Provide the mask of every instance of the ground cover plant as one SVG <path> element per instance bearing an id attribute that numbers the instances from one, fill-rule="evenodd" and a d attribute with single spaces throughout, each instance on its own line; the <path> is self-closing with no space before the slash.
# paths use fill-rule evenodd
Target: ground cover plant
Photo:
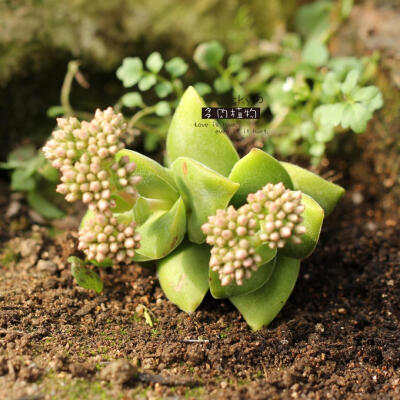
<path id="1" fill-rule="evenodd" d="M 220 120 L 224 130 L 236 126 L 241 137 L 254 137 L 269 154 L 284 157 L 299 157 L 316 166 L 320 163 L 329 148 L 338 150 L 335 139 L 342 133 L 351 131 L 359 134 L 365 131 L 368 122 L 383 103 L 380 90 L 370 83 L 375 74 L 379 58 L 377 53 L 361 58 L 331 56 L 327 42 L 351 11 L 351 2 L 346 1 L 335 3 L 323 0 L 299 8 L 295 18 L 296 31 L 279 34 L 270 41 L 260 41 L 239 53 L 228 54 L 223 45 L 215 40 L 199 44 L 194 51 L 192 69 L 189 69 L 189 62 L 178 56 L 165 60 L 159 51 L 152 52 L 144 61 L 138 57 L 126 57 L 115 74 L 127 91 L 114 103 L 114 109 L 122 113 L 130 131 L 136 134 L 143 133 L 143 147 L 146 152 L 151 153 L 163 148 L 167 132 L 185 85 L 191 85 L 210 102 L 226 106 L 248 107 L 255 106 L 260 107 L 262 117 L 258 120 Z M 52 118 L 57 115 L 74 116 L 88 120 L 93 117 L 92 113 L 75 109 L 70 103 L 70 94 L 74 80 L 86 86 L 85 80 L 79 69 L 79 62 L 71 61 L 60 94 L 60 104 L 50 108 L 47 113 Z M 48 208 L 38 206 L 39 201 L 52 201 L 51 196 L 38 195 L 38 191 L 30 190 L 26 200 L 39 212 Z M 55 204 L 50 204 L 45 218 L 53 218 L 60 215 Z M 16 175 L 30 175 L 32 170 L 29 166 L 19 166 Z M 3 164 L 3 168 L 16 169 L 15 164 Z M 49 165 L 45 167 L 49 174 L 56 175 Z M 20 191 L 20 186 L 13 185 L 13 190 Z"/>
<path id="2" fill-rule="evenodd" d="M 240 311 L 253 330 L 271 322 L 283 306 L 293 289 L 299 272 L 300 260 L 311 254 L 317 243 L 325 213 L 329 215 L 344 192 L 342 188 L 290 163 L 281 163 L 260 149 L 254 149 L 241 159 L 227 136 L 216 129 L 216 121 L 201 120 L 201 108 L 207 106 L 194 88 L 189 87 L 184 94 L 172 120 L 167 137 L 166 167 L 139 153 L 125 148 L 122 139 L 127 129 L 123 116 L 110 108 L 103 111 L 97 110 L 92 122 L 80 121 L 75 117 L 58 119 L 58 127 L 43 149 L 45 155 L 61 173 L 61 182 L 56 189 L 70 202 L 81 200 L 90 207 L 80 226 L 78 247 L 85 255 L 86 261 L 102 267 L 120 263 L 158 261 L 157 271 L 161 286 L 169 299 L 185 312 L 193 312 L 200 304 L 209 289 L 215 298 L 228 298 Z M 73 276 L 85 287 L 101 291 L 102 285 L 97 275 L 84 267 L 84 261 L 72 257 Z"/>

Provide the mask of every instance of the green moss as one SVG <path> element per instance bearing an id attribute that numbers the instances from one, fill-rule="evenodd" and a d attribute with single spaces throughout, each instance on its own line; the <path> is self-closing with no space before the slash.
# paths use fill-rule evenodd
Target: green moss
<path id="1" fill-rule="evenodd" d="M 18 262 L 19 257 L 18 253 L 14 253 L 12 249 L 8 246 L 4 248 L 0 254 L 0 266 L 7 267 L 11 264 Z"/>
<path id="2" fill-rule="evenodd" d="M 47 394 L 52 398 L 60 400 L 103 400 L 120 399 L 124 396 L 122 392 L 113 390 L 112 385 L 99 381 L 91 381 L 79 378 L 72 378 L 68 376 L 60 376 L 52 372 L 42 378 L 40 382 L 40 388 L 43 393 Z"/>

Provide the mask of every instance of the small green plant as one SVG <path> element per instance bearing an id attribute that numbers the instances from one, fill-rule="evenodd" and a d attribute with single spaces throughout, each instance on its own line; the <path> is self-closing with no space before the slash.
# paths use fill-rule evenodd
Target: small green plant
<path id="1" fill-rule="evenodd" d="M 24 193 L 29 204 L 33 209 L 46 218 L 60 218 L 66 214 L 55 205 L 55 194 L 54 192 L 55 186 L 59 179 L 59 174 L 57 170 L 48 163 L 41 152 L 37 152 L 32 145 L 22 146 L 11 152 L 8 156 L 7 162 L 0 164 L 0 168 L 11 170 L 11 179 L 10 190 Z"/>
<path id="2" fill-rule="evenodd" d="M 300 260 L 311 254 L 317 243 L 324 215 L 330 213 L 344 192 L 342 188 L 292 164 L 279 162 L 262 150 L 254 149 L 241 160 L 232 143 L 224 133 L 216 133 L 217 121 L 201 120 L 201 108 L 206 105 L 194 88 L 189 87 L 183 95 L 172 119 L 166 142 L 167 158 L 166 167 L 139 153 L 125 148 L 122 140 L 128 128 L 123 116 L 110 108 L 104 111 L 97 110 L 91 122 L 81 121 L 73 117 L 58 119 L 58 128 L 43 149 L 47 158 L 61 173 L 61 182 L 56 191 L 65 195 L 67 201 L 81 200 L 90 207 L 82 221 L 79 232 L 79 248 L 86 255 L 86 262 L 105 267 L 117 263 L 143 262 L 157 259 L 157 272 L 161 286 L 168 298 L 182 310 L 192 313 L 199 305 L 209 289 L 215 298 L 228 298 L 236 306 L 253 329 L 258 329 L 272 321 L 283 306 L 292 291 L 299 272 Z M 101 287 L 90 271 L 89 278 L 80 276 L 87 288 L 93 280 L 95 289 Z M 73 259 L 74 265 L 82 267 L 81 263 Z"/>
<path id="3" fill-rule="evenodd" d="M 165 132 L 170 121 L 170 116 L 183 92 L 183 84 L 180 77 L 186 73 L 188 66 L 184 60 L 179 57 L 175 57 L 166 62 L 164 60 L 159 52 L 154 52 L 149 55 L 144 64 L 139 57 L 129 57 L 124 59 L 122 64 L 118 69 L 116 73 L 117 77 L 121 80 L 125 88 L 130 88 L 137 85 L 137 91 L 132 91 L 124 94 L 116 104 L 117 110 L 121 105 L 129 110 L 136 109 L 137 111 L 129 118 L 128 127 L 136 127 L 146 133 L 145 140 L 145 147 L 146 151 L 150 151 L 154 150 L 160 140 L 165 138 Z M 150 105 L 145 104 L 141 92 L 147 92 L 154 88 L 155 97 L 160 100 L 154 104 Z"/>
<path id="4" fill-rule="evenodd" d="M 231 94 L 236 106 L 243 107 L 259 106 L 263 114 L 257 125 L 253 120 L 249 123 L 238 121 L 245 132 L 261 132 L 260 138 L 265 142 L 264 150 L 272 154 L 276 153 L 284 156 L 301 155 L 309 157 L 313 164 L 318 164 L 326 151 L 326 145 L 333 140 L 337 133 L 351 130 L 356 133 L 363 133 L 374 112 L 383 106 L 382 96 L 378 88 L 368 85 L 377 67 L 378 55 L 359 59 L 352 57 L 331 57 L 327 44 L 328 40 L 345 18 L 349 15 L 353 1 L 342 0 L 336 4 L 330 1 L 323 0 L 308 4 L 300 8 L 296 17 L 297 32 L 280 35 L 272 42 L 262 42 L 252 51 L 229 55 L 224 62 L 225 48 L 218 42 L 214 41 L 200 44 L 195 51 L 194 59 L 200 68 L 217 74 L 212 86 L 217 94 Z M 206 94 L 212 92 L 209 85 Z"/>

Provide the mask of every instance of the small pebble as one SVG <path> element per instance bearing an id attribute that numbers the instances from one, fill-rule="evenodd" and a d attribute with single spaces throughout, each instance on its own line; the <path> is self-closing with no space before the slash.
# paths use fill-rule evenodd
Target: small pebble
<path id="1" fill-rule="evenodd" d="M 37 265 L 37 269 L 42 272 L 47 272 L 54 273 L 57 271 L 57 267 L 55 263 L 51 261 L 42 259 L 38 261 Z"/>
<path id="2" fill-rule="evenodd" d="M 122 385 L 136 378 L 137 374 L 137 368 L 128 361 L 123 359 L 113 361 L 106 367 L 101 371 L 100 375 L 101 379 L 114 383 Z"/>

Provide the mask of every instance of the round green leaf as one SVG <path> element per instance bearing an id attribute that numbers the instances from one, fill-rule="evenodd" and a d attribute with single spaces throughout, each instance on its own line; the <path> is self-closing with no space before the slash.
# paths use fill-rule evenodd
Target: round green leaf
<path id="1" fill-rule="evenodd" d="M 254 193 L 268 183 L 277 183 L 282 182 L 286 188 L 292 189 L 293 185 L 289 175 L 287 172 L 277 160 L 262 150 L 254 148 L 244 157 L 237 162 L 232 169 L 229 179 L 240 184 L 239 188 L 231 200 L 232 204 L 238 207 L 245 203 L 249 193 Z"/>
<path id="2" fill-rule="evenodd" d="M 156 107 L 155 112 L 158 116 L 163 117 L 171 114 L 171 109 L 169 103 L 166 101 L 161 101 L 156 104 Z"/>
<path id="3" fill-rule="evenodd" d="M 202 301 L 208 290 L 208 265 L 210 257 L 209 247 L 206 245 L 197 245 L 185 243 L 171 254 L 159 262 L 157 269 L 157 273 L 161 287 L 168 299 L 182 310 L 189 313 L 195 311 Z"/>
<path id="4" fill-rule="evenodd" d="M 123 60 L 122 65 L 118 68 L 116 74 L 118 78 L 123 82 L 123 87 L 130 87 L 134 85 L 139 81 L 143 74 L 143 65 L 141 59 L 137 57 L 128 57 Z"/>
<path id="5" fill-rule="evenodd" d="M 121 101 L 121 102 L 124 106 L 132 108 L 137 107 L 143 107 L 144 105 L 141 94 L 138 92 L 130 92 L 122 96 Z"/>
<path id="6" fill-rule="evenodd" d="M 319 205 L 324 209 L 325 215 L 329 215 L 334 209 L 339 200 L 343 197 L 345 190 L 340 186 L 330 182 L 307 170 L 293 164 L 285 162 L 281 162 L 281 164 L 289 174 L 294 186 L 294 190 L 300 190 L 304 193 L 310 196 L 319 203 Z"/>
<path id="7" fill-rule="evenodd" d="M 260 266 L 256 272 L 252 271 L 252 276 L 248 279 L 244 279 L 241 286 L 237 285 L 235 281 L 232 281 L 228 286 L 221 286 L 221 284 L 218 273 L 209 269 L 209 273 L 210 291 L 213 297 L 218 299 L 221 298 L 227 298 L 250 293 L 255 291 L 265 284 L 271 276 L 275 267 L 276 249 L 270 249 L 270 254 L 269 261 Z"/>
<path id="8" fill-rule="evenodd" d="M 159 52 L 154 52 L 149 55 L 149 56 L 146 61 L 146 67 L 152 72 L 156 74 L 160 71 L 162 67 L 164 62 Z"/>
<path id="9" fill-rule="evenodd" d="M 236 72 L 240 70 L 242 68 L 243 64 L 243 58 L 241 54 L 233 54 L 228 57 L 228 66 L 230 71 L 232 72 Z"/>
<path id="10" fill-rule="evenodd" d="M 221 129 L 216 120 L 203 120 L 201 117 L 202 107 L 206 107 L 204 101 L 198 94 L 193 87 L 189 87 L 183 95 L 172 119 L 168 133 L 167 140 L 167 157 L 170 163 L 179 157 L 183 156 L 192 158 L 215 170 L 225 176 L 228 176 L 234 164 L 238 161 L 239 157 L 232 143 L 226 134 L 216 132 Z"/>
<path id="11" fill-rule="evenodd" d="M 200 96 L 204 96 L 212 92 L 212 90 L 211 86 L 206 83 L 200 82 L 197 83 L 193 86 Z"/>
<path id="12" fill-rule="evenodd" d="M 169 82 L 160 82 L 155 86 L 155 90 L 158 97 L 160 98 L 164 98 L 168 96 L 173 90 L 172 84 Z"/>
<path id="13" fill-rule="evenodd" d="M 220 174 L 206 167 L 198 161 L 185 157 L 180 157 L 170 166 L 174 174 L 176 183 L 188 209 L 188 232 L 189 240 L 196 243 L 203 243 L 205 240 L 205 236 L 200 227 L 208 220 L 208 216 L 215 215 L 217 209 L 225 209 L 239 186 L 238 184 L 233 182 Z"/>
<path id="14" fill-rule="evenodd" d="M 300 265 L 300 260 L 282 256 L 278 256 L 276 260 L 276 264 L 271 278 L 259 289 L 253 293 L 232 297 L 229 299 L 240 312 L 252 330 L 258 330 L 271 323 L 281 310 L 285 304 L 293 290 L 299 273 Z"/>
<path id="15" fill-rule="evenodd" d="M 186 73 L 188 66 L 187 64 L 182 58 L 178 57 L 174 57 L 165 64 L 165 68 L 172 77 L 178 77 Z"/>
<path id="16" fill-rule="evenodd" d="M 216 78 L 214 82 L 214 87 L 217 93 L 224 93 L 230 90 L 231 89 L 231 85 L 230 81 L 227 77 L 223 76 Z"/>
<path id="17" fill-rule="evenodd" d="M 149 75 L 146 75 L 140 80 L 138 84 L 138 88 L 142 91 L 146 91 L 150 89 L 151 87 L 155 85 L 157 80 L 155 75 L 151 74 L 147 74 Z"/>
<path id="18" fill-rule="evenodd" d="M 200 44 L 195 50 L 193 58 L 195 62 L 198 64 L 201 69 L 207 69 L 215 67 L 219 64 L 222 59 L 224 55 L 224 47 L 216 40 Z"/>

